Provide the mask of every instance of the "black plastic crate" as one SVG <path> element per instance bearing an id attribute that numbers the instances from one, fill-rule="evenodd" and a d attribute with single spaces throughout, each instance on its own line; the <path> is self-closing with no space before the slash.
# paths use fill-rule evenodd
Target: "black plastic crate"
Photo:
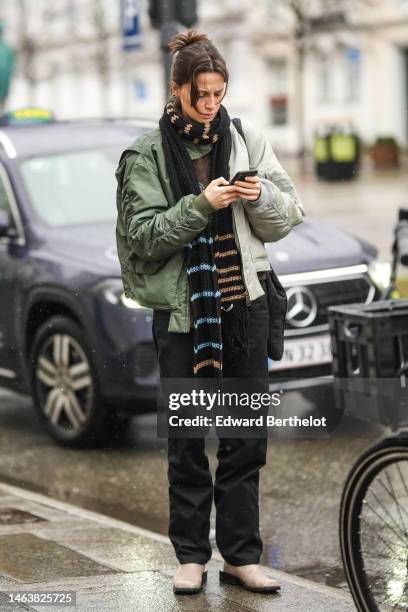
<path id="1" fill-rule="evenodd" d="M 358 304 L 332 307 L 328 308 L 333 357 L 332 367 L 335 380 L 335 394 L 338 407 L 362 419 L 387 425 L 396 428 L 408 425 L 408 368 L 408 352 L 408 300 L 389 300 L 365 304 Z"/>

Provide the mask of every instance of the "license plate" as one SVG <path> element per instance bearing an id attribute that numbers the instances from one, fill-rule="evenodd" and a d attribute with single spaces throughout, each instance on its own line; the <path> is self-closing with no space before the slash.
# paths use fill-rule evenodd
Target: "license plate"
<path id="1" fill-rule="evenodd" d="M 298 367 L 304 367 L 328 363 L 332 362 L 331 344 L 329 335 L 322 335 L 322 336 L 303 338 L 304 339 L 287 339 L 284 343 L 284 353 L 282 359 L 279 361 L 268 360 L 269 365 L 269 369 L 274 371 Z"/>

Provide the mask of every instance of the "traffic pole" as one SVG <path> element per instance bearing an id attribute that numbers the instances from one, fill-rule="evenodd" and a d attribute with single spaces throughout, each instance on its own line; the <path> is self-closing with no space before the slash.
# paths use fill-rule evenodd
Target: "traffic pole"
<path id="1" fill-rule="evenodd" d="M 160 38 L 160 45 L 162 53 L 162 59 L 164 74 L 164 92 L 165 102 L 167 101 L 170 90 L 170 84 L 172 60 L 172 55 L 168 47 L 168 44 L 173 36 L 175 36 L 180 30 L 182 26 L 175 19 L 175 0 L 163 0 L 161 4 L 161 15 Z"/>

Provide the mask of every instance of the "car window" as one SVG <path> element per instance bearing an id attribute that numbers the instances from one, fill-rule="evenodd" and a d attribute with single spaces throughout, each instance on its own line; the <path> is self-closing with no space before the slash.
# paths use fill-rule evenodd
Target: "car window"
<path id="1" fill-rule="evenodd" d="M 80 224 L 104 221 L 113 221 L 116 217 L 116 206 L 115 201 L 116 187 L 115 170 L 118 160 L 117 151 L 103 150 L 89 150 L 44 156 L 27 159 L 20 162 L 20 169 L 34 209 L 42 221 L 51 226 L 59 226 L 71 224 Z"/>

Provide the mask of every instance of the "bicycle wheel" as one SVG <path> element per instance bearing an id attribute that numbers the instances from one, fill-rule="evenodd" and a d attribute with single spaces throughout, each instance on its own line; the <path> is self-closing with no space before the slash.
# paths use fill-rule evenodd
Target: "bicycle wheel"
<path id="1" fill-rule="evenodd" d="M 343 563 L 348 583 L 357 609 L 361 612 L 371 612 L 408 609 L 408 438 L 400 436 L 383 440 L 370 449 L 360 457 L 353 467 L 347 479 L 343 492 L 340 511 L 340 544 Z"/>

